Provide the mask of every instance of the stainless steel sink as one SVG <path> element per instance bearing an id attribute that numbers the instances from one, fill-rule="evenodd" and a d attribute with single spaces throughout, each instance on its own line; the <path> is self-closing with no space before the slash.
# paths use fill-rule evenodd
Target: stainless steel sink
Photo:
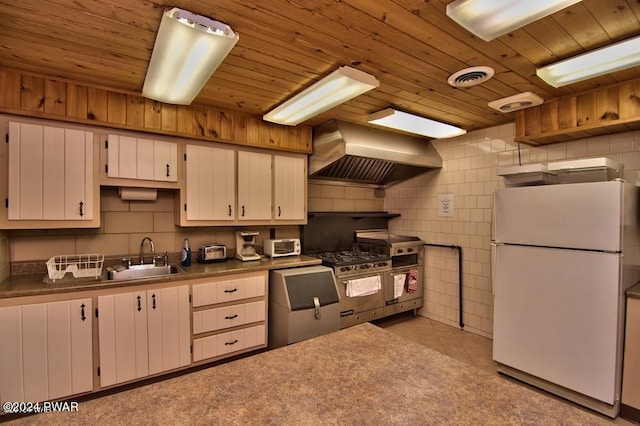
<path id="1" fill-rule="evenodd" d="M 145 264 L 141 265 L 132 265 L 128 268 L 121 266 L 116 266 L 107 268 L 107 280 L 127 280 L 141 278 L 153 277 L 169 275 L 186 272 L 181 267 L 174 265 L 157 266 L 150 264 Z"/>

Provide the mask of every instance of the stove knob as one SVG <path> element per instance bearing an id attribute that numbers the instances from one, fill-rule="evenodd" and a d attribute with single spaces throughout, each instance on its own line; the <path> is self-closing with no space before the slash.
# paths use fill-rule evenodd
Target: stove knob
<path id="1" fill-rule="evenodd" d="M 364 264 L 359 267 L 362 269 L 367 269 L 371 267 L 371 265 L 369 264 Z"/>
<path id="2" fill-rule="evenodd" d="M 351 270 L 351 267 L 347 266 L 344 266 L 340 268 L 340 271 L 343 272 L 347 272 Z"/>
<path id="3" fill-rule="evenodd" d="M 405 251 L 404 250 L 400 248 L 400 249 L 397 250 L 397 254 L 401 254 Z"/>
<path id="4" fill-rule="evenodd" d="M 384 267 L 388 265 L 388 262 L 380 262 L 376 265 L 380 267 Z"/>
<path id="5" fill-rule="evenodd" d="M 408 252 L 410 253 L 414 251 L 414 249 L 412 248 L 408 248 L 407 251 Z"/>

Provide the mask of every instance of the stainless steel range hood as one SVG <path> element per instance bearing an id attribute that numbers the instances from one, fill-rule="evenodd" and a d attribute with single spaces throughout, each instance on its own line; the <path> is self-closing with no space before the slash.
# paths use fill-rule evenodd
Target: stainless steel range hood
<path id="1" fill-rule="evenodd" d="M 336 120 L 332 120 L 314 128 L 313 147 L 314 152 L 309 158 L 309 178 L 370 184 L 386 187 L 416 176 L 432 169 L 442 167 L 442 159 L 428 139 L 390 132 Z"/>

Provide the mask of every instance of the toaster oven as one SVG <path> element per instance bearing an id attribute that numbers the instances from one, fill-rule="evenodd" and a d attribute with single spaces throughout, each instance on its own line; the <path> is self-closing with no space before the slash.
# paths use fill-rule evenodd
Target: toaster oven
<path id="1" fill-rule="evenodd" d="M 299 239 L 265 239 L 263 245 L 263 251 L 266 256 L 273 258 L 278 257 L 291 256 L 295 256 L 300 255 L 301 251 L 301 245 Z"/>

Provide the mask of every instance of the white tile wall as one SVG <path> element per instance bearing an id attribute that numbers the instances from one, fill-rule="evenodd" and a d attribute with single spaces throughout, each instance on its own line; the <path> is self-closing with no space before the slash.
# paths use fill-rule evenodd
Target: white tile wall
<path id="1" fill-rule="evenodd" d="M 463 319 L 466 330 L 488 337 L 492 337 L 493 319 L 493 300 L 490 283 L 491 275 L 490 250 L 492 206 L 492 195 L 496 188 L 504 186 L 502 179 L 495 175 L 496 167 L 517 164 L 520 157 L 522 164 L 558 160 L 605 156 L 625 165 L 624 179 L 636 181 L 636 172 L 640 170 L 640 132 L 628 132 L 536 147 L 527 145 L 514 143 L 514 125 L 510 124 L 473 132 L 460 137 L 432 142 L 443 159 L 443 169 L 432 171 L 387 189 L 383 209 L 393 213 L 400 213 L 401 217 L 390 221 L 390 227 L 394 232 L 418 236 L 428 242 L 463 246 Z M 425 303 L 419 314 L 454 326 L 458 326 L 458 276 L 457 251 L 446 248 L 426 248 L 425 287 Z M 440 194 L 452 194 L 454 198 L 454 217 L 439 217 L 439 198 Z"/>

